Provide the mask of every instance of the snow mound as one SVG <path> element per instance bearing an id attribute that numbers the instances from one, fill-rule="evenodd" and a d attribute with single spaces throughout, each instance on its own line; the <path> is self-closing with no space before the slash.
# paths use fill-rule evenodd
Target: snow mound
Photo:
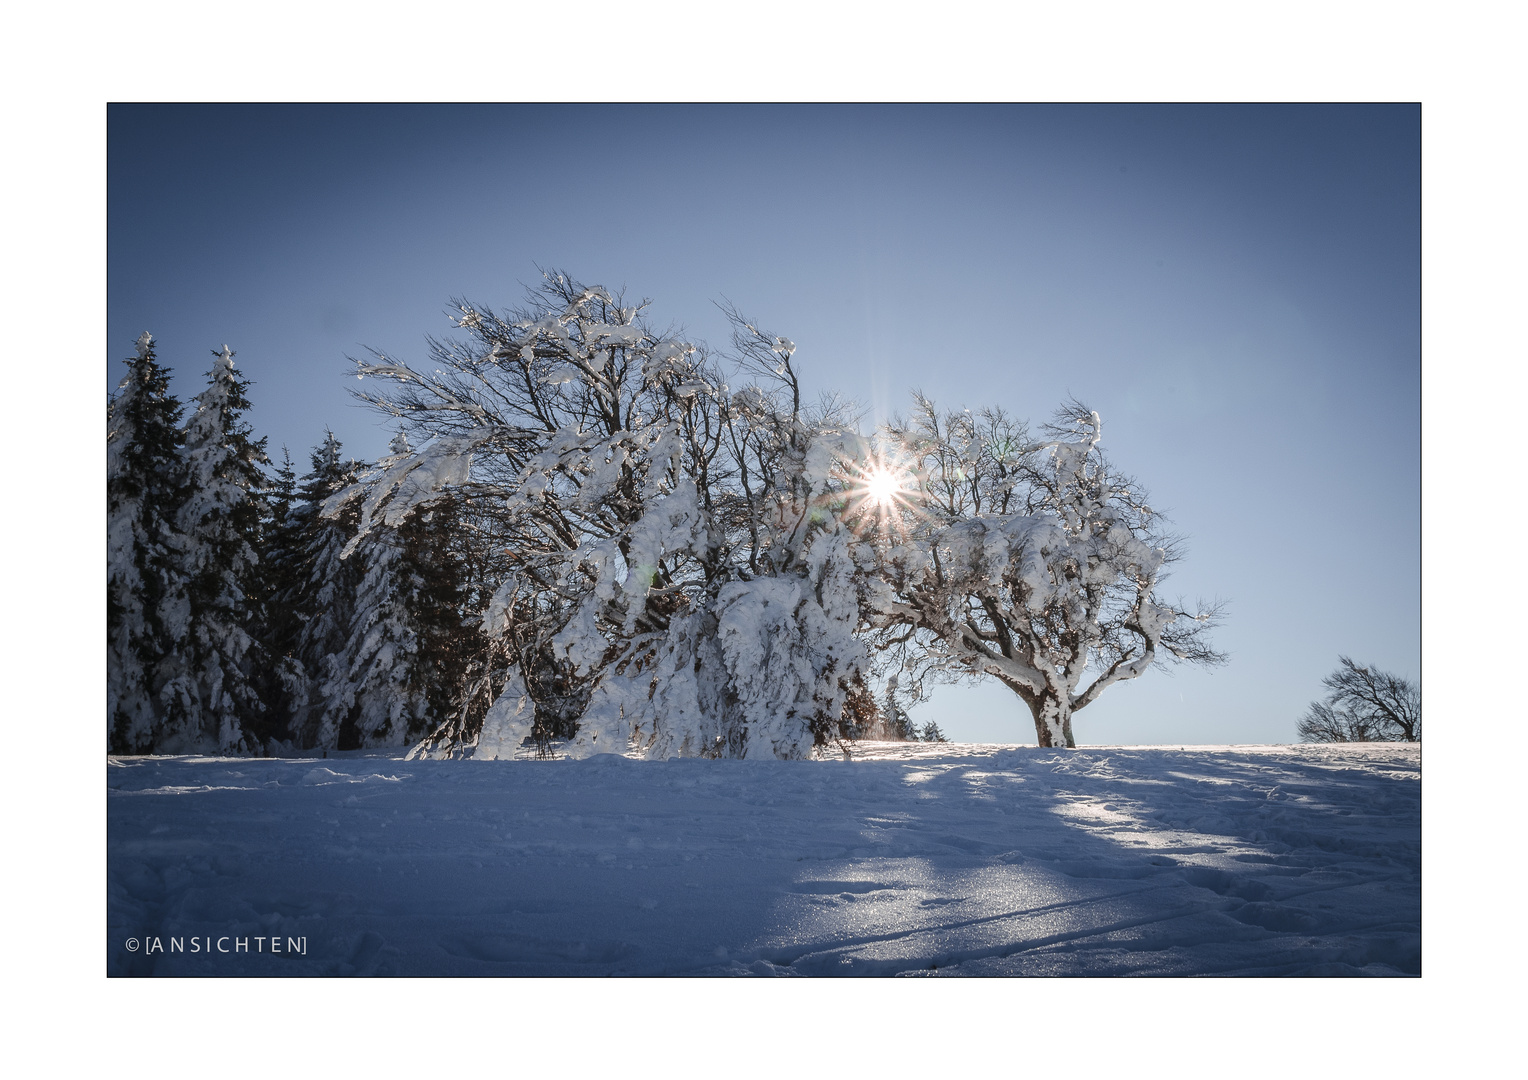
<path id="1" fill-rule="evenodd" d="M 360 775 L 336 772 L 324 767 L 319 767 L 310 770 L 302 776 L 300 783 L 304 786 L 324 786 L 336 784 L 371 783 L 396 783 L 406 778 L 402 776 L 387 776 L 376 774 Z"/>

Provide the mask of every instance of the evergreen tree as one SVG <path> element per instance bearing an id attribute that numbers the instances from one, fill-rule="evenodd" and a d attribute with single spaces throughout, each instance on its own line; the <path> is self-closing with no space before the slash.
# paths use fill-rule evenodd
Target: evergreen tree
<path id="1" fill-rule="evenodd" d="M 365 536 L 340 562 L 343 540 L 355 534 L 359 509 L 353 501 L 332 506 L 327 537 L 314 567 L 316 578 L 355 585 L 348 606 L 337 597 L 325 606 L 335 615 L 348 614 L 348 621 L 311 623 L 308 639 L 314 649 L 333 641 L 341 647 L 325 656 L 316 694 L 322 704 L 314 710 L 308 745 L 345 749 L 405 745 L 441 724 L 463 706 L 469 663 L 480 643 L 480 631 L 466 623 L 467 596 L 457 510 L 448 500 L 415 509 L 393 530 L 378 530 Z M 393 456 L 377 464 L 380 469 L 407 458 L 411 450 L 401 433 L 392 446 Z M 355 463 L 347 473 L 331 472 L 335 491 L 354 481 Z"/>
<path id="2" fill-rule="evenodd" d="M 273 642 L 280 655 L 301 673 L 302 689 L 289 695 L 288 712 L 292 734 L 301 748 L 335 747 L 332 737 L 325 743 L 318 732 L 328 705 L 323 688 L 343 683 L 340 666 L 353 616 L 355 597 L 363 567 L 360 559 L 342 560 L 342 552 L 355 530 L 356 508 L 346 506 L 333 518 L 322 515 L 324 502 L 354 481 L 362 463 L 341 459 L 341 443 L 328 431 L 324 443 L 312 451 L 310 472 L 304 476 L 286 523 L 285 544 L 289 564 L 282 589 L 273 595 L 272 604 L 283 612 L 282 635 Z"/>
<path id="3" fill-rule="evenodd" d="M 157 363 L 152 335 L 145 331 L 137 341 L 136 355 L 126 361 L 129 368 L 108 408 L 107 461 L 108 526 L 108 747 L 113 753 L 145 753 L 153 750 L 164 713 L 160 696 L 166 659 L 176 650 L 185 622 L 186 589 L 176 561 L 181 543 L 175 520 L 184 495 L 183 469 L 179 454 L 181 405 L 169 392 L 169 371 Z"/>
<path id="4" fill-rule="evenodd" d="M 251 631 L 261 626 L 261 584 L 257 548 L 262 511 L 264 439 L 254 440 L 241 415 L 248 409 L 247 382 L 237 375 L 232 351 L 225 345 L 214 361 L 207 388 L 198 398 L 187 424 L 183 454 L 188 482 L 187 497 L 179 512 L 179 529 L 185 536 L 179 564 L 187 582 L 189 617 L 175 672 L 166 687 L 167 723 L 157 749 L 167 752 L 214 749 L 223 752 L 256 751 L 274 732 L 255 679 L 263 664 L 263 651 Z"/>
<path id="5" fill-rule="evenodd" d="M 399 529 L 412 586 L 406 600 L 418 635 L 418 652 L 412 659 L 425 699 L 424 723 L 409 728 L 407 738 L 411 743 L 468 708 L 470 675 L 480 667 L 489 643 L 482 631 L 481 606 L 487 599 L 484 589 L 472 590 L 469 571 L 474 537 L 465 524 L 460 502 L 448 497 L 414 511 Z M 489 703 L 485 700 L 478 703 L 484 710 Z"/>
<path id="6" fill-rule="evenodd" d="M 919 729 L 916 737 L 919 741 L 944 743 L 949 741 L 936 721 L 930 720 Z"/>
<path id="7" fill-rule="evenodd" d="M 256 635 L 269 662 L 259 680 L 260 697 L 270 711 L 270 728 L 283 739 L 292 738 L 292 719 L 306 708 L 308 679 L 292 648 L 300 622 L 290 598 L 295 594 L 302 574 L 301 559 L 302 538 L 296 512 L 297 489 L 295 473 L 289 451 L 283 445 L 282 460 L 265 490 L 266 519 L 262 522 L 259 555 L 261 590 L 260 597 L 264 620 Z"/>
<path id="8" fill-rule="evenodd" d="M 272 656 L 284 655 L 286 650 L 277 646 L 291 634 L 286 625 L 291 619 L 291 613 L 278 609 L 275 599 L 290 590 L 300 541 L 295 529 L 296 521 L 297 482 L 289 450 L 282 446 L 282 460 L 265 487 L 264 508 L 267 514 L 260 527 L 261 546 L 259 550 L 262 585 L 261 597 L 267 621 L 260 638 Z"/>
<path id="9" fill-rule="evenodd" d="M 380 530 L 370 535 L 346 561 L 362 569 L 342 651 L 328 656 L 319 689 L 321 706 L 311 738 L 313 747 L 345 749 L 403 744 L 409 733 L 425 727 L 429 710 L 422 673 L 419 669 L 420 635 L 409 604 L 418 587 L 400 533 Z"/>

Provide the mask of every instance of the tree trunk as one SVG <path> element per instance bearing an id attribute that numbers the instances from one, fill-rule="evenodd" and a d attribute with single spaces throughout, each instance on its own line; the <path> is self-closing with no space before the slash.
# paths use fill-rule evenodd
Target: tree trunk
<path id="1" fill-rule="evenodd" d="M 1038 746 L 1075 748 L 1072 732 L 1070 700 L 1064 702 L 1048 694 L 1036 694 L 1025 685 L 1010 680 L 998 673 L 992 672 L 998 679 L 1018 696 L 1030 710 L 1035 723 Z"/>
<path id="2" fill-rule="evenodd" d="M 1029 703 L 1036 727 L 1038 746 L 1075 748 L 1071 727 L 1071 710 L 1069 705 L 1049 695 L 1042 695 Z"/>

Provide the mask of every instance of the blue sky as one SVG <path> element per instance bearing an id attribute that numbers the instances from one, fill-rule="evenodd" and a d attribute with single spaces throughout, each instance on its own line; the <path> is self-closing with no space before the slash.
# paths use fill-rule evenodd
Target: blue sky
<path id="1" fill-rule="evenodd" d="M 449 297 L 506 305 L 546 266 L 653 300 L 652 317 L 719 344 L 727 332 L 713 301 L 726 297 L 771 330 L 794 338 L 807 383 L 864 400 L 869 420 L 904 407 L 913 386 L 952 407 L 998 404 L 1037 421 L 1072 393 L 1103 414 L 1105 448 L 1167 508 L 1190 545 L 1166 591 L 1229 599 L 1231 616 L 1217 639 L 1232 661 L 1217 671 L 1157 671 L 1111 690 L 1075 720 L 1080 743 L 1290 741 L 1296 720 L 1342 652 L 1416 678 L 1420 672 L 1420 110 L 1414 106 L 535 107 L 111 106 L 108 113 L 108 388 L 141 330 L 154 332 L 182 399 L 198 393 L 213 350 L 228 342 L 250 380 L 254 427 L 301 462 L 329 425 L 356 456 L 379 455 L 389 433 L 347 397 L 347 358 L 373 345 L 407 360 L 422 356 L 425 335 L 446 333 Z M 995 685 L 943 690 L 919 711 L 959 739 L 1031 741 L 1034 727 L 1013 696 Z"/>

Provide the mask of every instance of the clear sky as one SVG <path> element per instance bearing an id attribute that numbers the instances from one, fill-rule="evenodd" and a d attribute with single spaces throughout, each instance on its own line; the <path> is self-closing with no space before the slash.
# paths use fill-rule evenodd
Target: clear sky
<path id="1" fill-rule="evenodd" d="M 382 453 L 390 433 L 347 397 L 351 357 L 372 345 L 408 361 L 423 356 L 425 335 L 446 333 L 449 298 L 508 305 L 548 266 L 652 301 L 652 318 L 719 345 L 728 335 L 713 301 L 726 297 L 770 330 L 794 338 L 807 383 L 865 401 L 868 422 L 904 407 L 914 386 L 951 407 L 998 404 L 1038 422 L 1071 393 L 1103 414 L 1105 449 L 1150 490 L 1191 542 L 1165 592 L 1229 599 L 1229 620 L 1216 639 L 1232 661 L 1214 672 L 1157 670 L 1113 688 L 1074 720 L 1079 743 L 1284 742 L 1341 652 L 1414 678 L 1420 675 L 1420 108 L 1413 106 L 446 107 L 442 106 L 111 106 L 108 111 L 108 388 L 141 330 L 154 332 L 182 400 L 199 392 L 213 351 L 227 341 L 252 384 L 250 420 L 277 456 L 285 443 L 302 469 L 327 425 L 360 458 Z M 1016 698 L 996 685 L 945 688 L 917 712 L 961 740 L 1033 741 L 1033 724 Z"/>

